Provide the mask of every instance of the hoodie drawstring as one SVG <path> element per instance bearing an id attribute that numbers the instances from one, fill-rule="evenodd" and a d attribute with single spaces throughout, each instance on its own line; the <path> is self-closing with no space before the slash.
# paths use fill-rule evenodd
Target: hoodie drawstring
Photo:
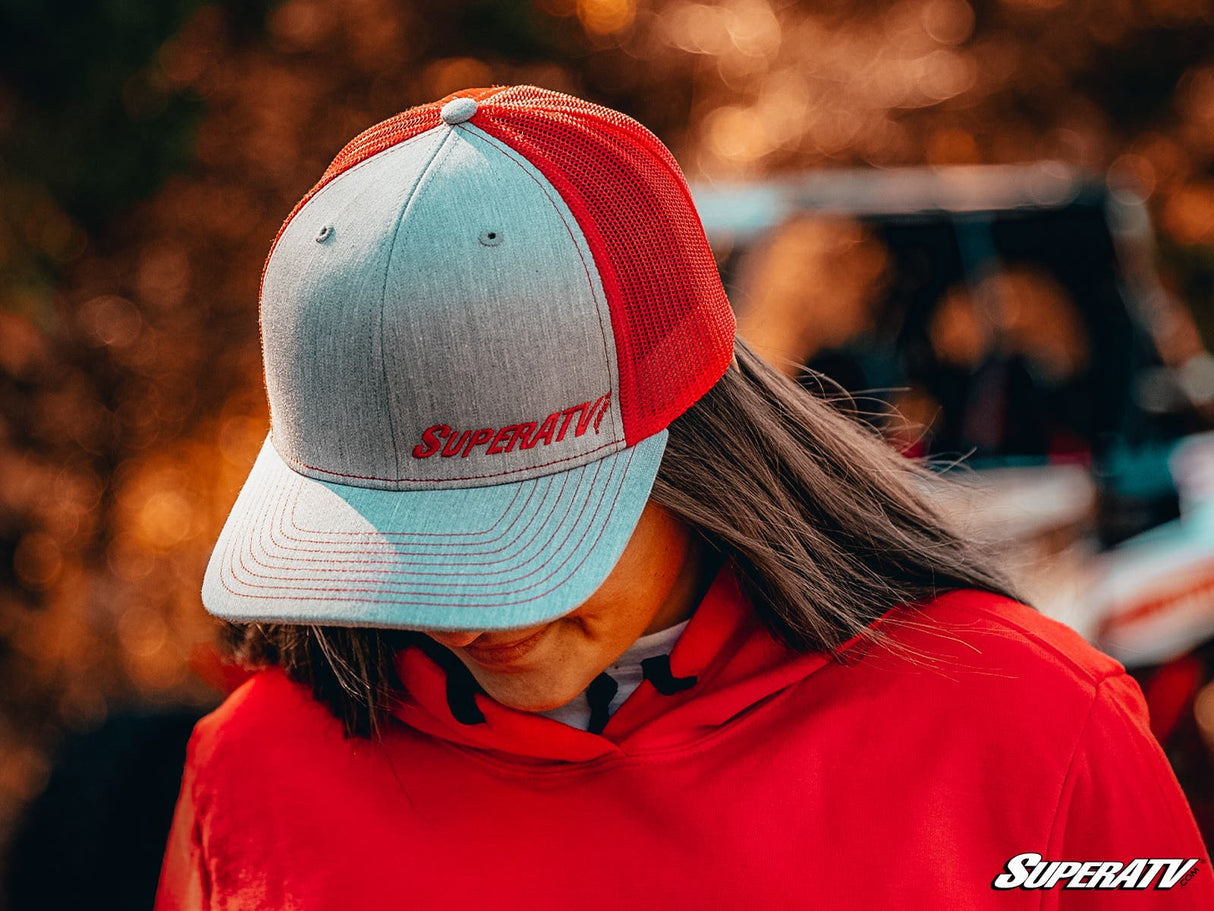
<path id="1" fill-rule="evenodd" d="M 618 683 L 605 672 L 601 672 L 587 687 L 586 696 L 590 709 L 590 717 L 587 729 L 590 733 L 600 734 L 604 728 L 610 716 L 609 711 L 611 702 L 618 690 Z"/>
<path id="2" fill-rule="evenodd" d="M 665 696 L 672 695 L 690 688 L 696 684 L 698 677 L 694 675 L 685 677 L 674 677 L 670 667 L 670 654 L 663 654 L 654 656 L 640 661 L 643 678 L 651 683 L 660 694 Z"/>
<path id="3" fill-rule="evenodd" d="M 466 726 L 485 722 L 485 717 L 475 700 L 475 693 L 484 692 L 467 667 L 446 649 L 440 647 L 425 650 L 439 662 L 446 672 L 446 699 L 454 720 Z M 660 695 L 668 696 L 689 689 L 697 683 L 698 676 L 676 677 L 671 671 L 669 653 L 644 659 L 640 663 L 643 679 L 649 681 Z M 610 717 L 610 705 L 619 688 L 617 681 L 602 671 L 590 684 L 584 692 L 591 712 L 587 731 L 597 734 L 601 733 Z"/>
<path id="4" fill-rule="evenodd" d="M 472 725 L 486 722 L 484 714 L 475 702 L 475 694 L 484 692 L 470 671 L 456 656 L 443 646 L 425 639 L 420 644 L 421 649 L 444 669 L 446 680 L 445 694 L 449 710 L 456 721 L 464 725 Z"/>

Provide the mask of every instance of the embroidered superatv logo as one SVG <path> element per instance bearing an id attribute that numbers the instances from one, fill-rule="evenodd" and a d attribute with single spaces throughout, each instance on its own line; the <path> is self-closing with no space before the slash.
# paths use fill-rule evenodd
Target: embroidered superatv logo
<path id="1" fill-rule="evenodd" d="M 1198 859 L 1160 858 L 1138 858 L 1125 863 L 1113 861 L 1044 861 L 1042 855 L 1035 853 L 1022 853 L 1011 858 L 1005 865 L 1005 872 L 996 877 L 991 886 L 997 890 L 1021 889 L 1026 890 L 1056 888 L 1114 890 L 1124 889 L 1143 890 L 1150 888 L 1168 891 L 1178 884 L 1185 885 L 1197 872 Z"/>
<path id="2" fill-rule="evenodd" d="M 517 447 L 526 450 L 541 444 L 546 446 L 564 441 L 571 428 L 575 438 L 583 436 L 591 427 L 597 435 L 603 419 L 610 407 L 611 395 L 609 391 L 594 401 L 584 402 L 550 414 L 541 421 L 533 421 L 496 428 L 485 428 L 461 431 L 444 424 L 434 425 L 423 431 L 421 441 L 411 452 L 416 459 L 427 458 L 437 453 L 444 457 L 468 457 L 476 447 L 484 445 L 486 455 L 512 452 Z"/>

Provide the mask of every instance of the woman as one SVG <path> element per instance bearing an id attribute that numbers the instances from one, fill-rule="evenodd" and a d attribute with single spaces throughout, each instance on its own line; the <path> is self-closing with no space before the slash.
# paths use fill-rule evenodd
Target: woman
<path id="1" fill-rule="evenodd" d="M 195 730 L 162 876 L 159 908 L 1023 907 L 1123 899 L 1127 884 L 1135 906 L 1199 907 L 1214 896 L 1204 849 L 1174 777 L 1148 732 L 1140 694 L 1118 665 L 1014 599 L 1007 582 L 928 503 L 932 476 L 735 344 L 732 317 L 678 165 L 654 137 L 625 116 L 555 92 L 518 87 L 467 91 L 397 116 L 353 140 L 287 220 L 266 262 L 260 306 L 272 432 L 222 532 L 203 585 L 207 609 L 231 622 L 237 651 L 270 669 L 256 675 Z M 1174 867 L 1124 867 L 1135 858 L 1181 858 Z M 1061 887 L 1097 877 L 1098 893 Z"/>

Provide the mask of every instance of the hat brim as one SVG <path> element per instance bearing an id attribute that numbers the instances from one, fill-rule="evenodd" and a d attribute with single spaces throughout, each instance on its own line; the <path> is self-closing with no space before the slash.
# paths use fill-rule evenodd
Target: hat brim
<path id="1" fill-rule="evenodd" d="M 641 517 L 669 436 L 665 430 L 631 447 L 571 470 L 520 482 L 478 488 L 392 491 L 342 485 L 306 477 L 289 468 L 267 438 L 211 555 L 202 590 L 203 603 L 212 614 L 228 620 L 441 630 L 480 630 L 522 628 L 562 616 L 585 602 L 610 574 Z"/>

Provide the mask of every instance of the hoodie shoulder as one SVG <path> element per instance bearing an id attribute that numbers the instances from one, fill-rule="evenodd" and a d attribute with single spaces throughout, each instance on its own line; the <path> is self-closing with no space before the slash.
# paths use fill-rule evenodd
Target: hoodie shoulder
<path id="1" fill-rule="evenodd" d="M 307 688 L 293 682 L 278 668 L 259 671 L 227 697 L 220 706 L 197 723 L 189 747 L 189 763 L 197 773 L 200 786 L 205 787 L 208 781 L 222 780 L 226 783 L 234 779 L 273 773 L 276 768 L 297 764 L 300 756 L 313 754 L 326 744 L 340 745 L 345 743 L 340 722 L 312 697 Z"/>
<path id="2" fill-rule="evenodd" d="M 1069 680 L 1082 687 L 1093 688 L 1104 678 L 1125 672 L 1120 663 L 1089 644 L 1073 629 L 1042 614 L 1031 606 L 994 593 L 972 589 L 961 589 L 945 593 L 918 608 L 929 626 L 909 635 L 908 639 L 924 642 L 930 641 L 935 627 L 935 635 L 955 636 L 967 643 L 973 653 L 986 655 L 988 661 L 1003 660 L 1035 667 L 1040 674 L 1062 681 Z"/>
<path id="3" fill-rule="evenodd" d="M 878 627 L 888 635 L 888 644 L 871 649 L 854 666 L 867 666 L 866 683 L 884 692 L 889 701 L 901 705 L 926 724 L 936 723 L 943 728 L 956 725 L 960 719 L 972 734 L 989 727 L 995 741 L 1009 742 L 1007 736 L 1058 738 L 1059 742 L 1069 741 L 1088 716 L 1104 680 L 1126 675 L 1121 665 L 1083 640 L 1075 631 L 1020 602 L 981 590 L 956 590 L 915 606 L 891 611 Z"/>

